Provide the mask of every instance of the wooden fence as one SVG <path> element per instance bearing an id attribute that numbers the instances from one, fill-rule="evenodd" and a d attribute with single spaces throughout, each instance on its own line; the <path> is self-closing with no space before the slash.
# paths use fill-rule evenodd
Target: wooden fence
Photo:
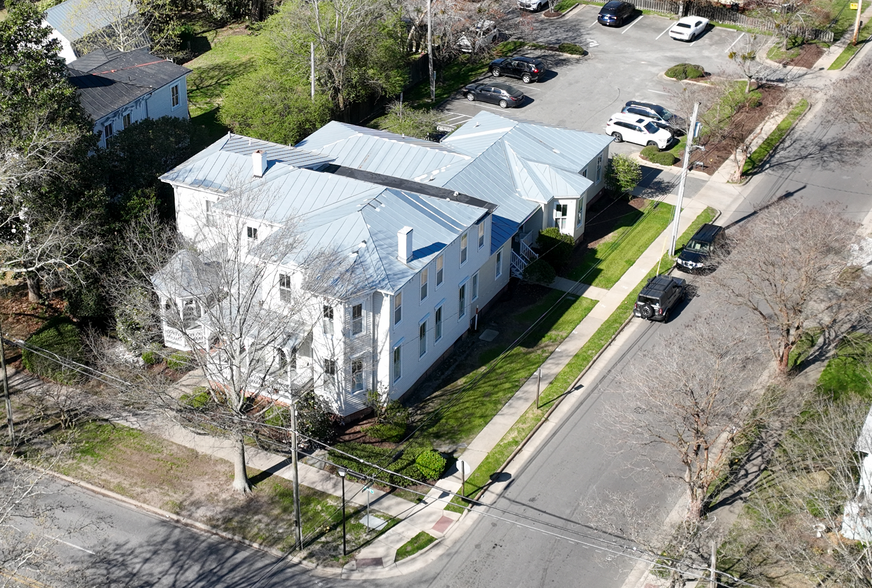
<path id="1" fill-rule="evenodd" d="M 684 15 L 700 16 L 716 22 L 731 24 L 772 33 L 776 32 L 777 27 L 773 22 L 743 14 L 739 10 L 739 4 L 733 4 L 729 6 L 697 1 L 686 1 Z M 680 11 L 680 3 L 674 0 L 633 0 L 633 4 L 639 9 L 677 15 Z M 810 27 L 793 26 L 790 30 L 791 34 L 796 34 L 810 40 L 817 40 L 829 43 L 833 42 L 834 36 L 832 31 L 809 28 Z"/>

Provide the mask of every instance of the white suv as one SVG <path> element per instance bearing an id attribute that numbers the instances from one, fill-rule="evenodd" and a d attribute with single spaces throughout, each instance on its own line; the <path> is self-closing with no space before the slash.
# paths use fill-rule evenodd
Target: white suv
<path id="1" fill-rule="evenodd" d="M 642 145 L 655 145 L 661 150 L 665 149 L 673 142 L 673 135 L 668 131 L 659 127 L 652 121 L 636 115 L 621 113 L 617 113 L 611 117 L 605 127 L 605 132 L 613 137 L 618 142 L 626 141 Z"/>

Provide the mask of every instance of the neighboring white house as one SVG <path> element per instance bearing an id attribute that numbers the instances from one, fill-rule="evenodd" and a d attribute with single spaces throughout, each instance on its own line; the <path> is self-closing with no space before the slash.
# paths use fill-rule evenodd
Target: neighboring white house
<path id="1" fill-rule="evenodd" d="M 126 52 L 98 49 L 68 64 L 69 81 L 76 87 L 81 105 L 94 122 L 94 132 L 100 136 L 100 146 L 104 147 L 111 136 L 138 121 L 169 116 L 180 118 L 189 118 L 186 79 L 191 70 L 175 64 L 171 61 L 155 56 L 143 49 Z"/>
<path id="2" fill-rule="evenodd" d="M 351 295 L 320 299 L 281 352 L 294 358 L 294 378 L 300 384 L 308 381 L 339 415 L 351 415 L 365 408 L 366 392 L 371 389 L 390 399 L 402 398 L 475 323 L 477 315 L 507 286 L 513 260 L 520 265 L 527 262 L 523 254 L 540 229 L 553 225 L 576 238 L 583 233 L 585 204 L 601 190 L 611 137 L 520 122 L 482 112 L 440 144 L 332 122 L 293 148 L 230 134 L 160 178 L 174 187 L 177 224 L 182 235 L 206 246 L 219 236 L 204 236 L 202 228 L 209 215 L 233 214 L 235 199 L 244 198 L 244 190 L 267 192 L 280 205 L 261 215 L 246 214 L 242 229 L 255 241 L 248 253 L 250 262 L 265 270 L 262 305 L 281 313 L 282 284 L 300 284 L 294 259 L 275 259 L 269 244 L 298 233 L 307 249 L 330 248 L 347 265 L 356 285 Z M 185 294 L 169 287 L 168 276 L 179 272 L 184 260 L 176 260 L 153 279 L 163 306 L 169 312 L 185 313 Z M 164 344 L 184 350 L 189 347 L 174 330 L 164 323 Z M 202 341 L 209 341 L 208 324 L 204 320 Z M 245 183 L 242 197 L 231 185 Z"/>
<path id="3" fill-rule="evenodd" d="M 122 34 L 129 32 L 133 33 L 129 39 L 120 39 L 116 46 L 125 49 L 138 49 L 150 47 L 148 39 L 138 28 L 129 26 L 129 21 L 138 18 L 138 14 L 135 3 L 130 0 L 68 0 L 46 10 L 43 24 L 53 30 L 51 37 L 57 39 L 61 44 L 61 50 L 59 54 L 68 64 L 80 57 L 94 47 L 82 48 L 82 40 L 97 32 L 112 27 L 116 22 L 128 23 L 114 26 Z M 109 31 L 106 37 L 117 37 L 116 31 Z"/>
<path id="4" fill-rule="evenodd" d="M 847 538 L 867 543 L 872 542 L 872 409 L 870 409 L 855 447 L 858 452 L 865 454 L 860 468 L 858 491 L 856 497 L 845 506 L 841 530 L 841 534 Z"/>

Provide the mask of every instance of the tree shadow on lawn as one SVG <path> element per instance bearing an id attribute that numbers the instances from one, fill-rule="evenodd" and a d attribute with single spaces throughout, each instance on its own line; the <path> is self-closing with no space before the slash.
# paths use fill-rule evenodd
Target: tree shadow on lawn
<path id="1" fill-rule="evenodd" d="M 190 102 L 198 105 L 207 102 L 216 103 L 230 84 L 252 70 L 252 66 L 249 60 L 238 62 L 221 62 L 194 68 L 192 72 L 188 77 L 188 90 Z"/>

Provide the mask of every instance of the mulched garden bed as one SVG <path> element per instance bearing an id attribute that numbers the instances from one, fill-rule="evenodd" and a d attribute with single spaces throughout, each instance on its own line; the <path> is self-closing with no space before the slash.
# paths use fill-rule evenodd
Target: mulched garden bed
<path id="1" fill-rule="evenodd" d="M 799 54 L 795 57 L 787 61 L 781 62 L 783 66 L 797 67 L 809 69 L 813 67 L 825 52 L 821 46 L 811 43 L 801 45 Z"/>

